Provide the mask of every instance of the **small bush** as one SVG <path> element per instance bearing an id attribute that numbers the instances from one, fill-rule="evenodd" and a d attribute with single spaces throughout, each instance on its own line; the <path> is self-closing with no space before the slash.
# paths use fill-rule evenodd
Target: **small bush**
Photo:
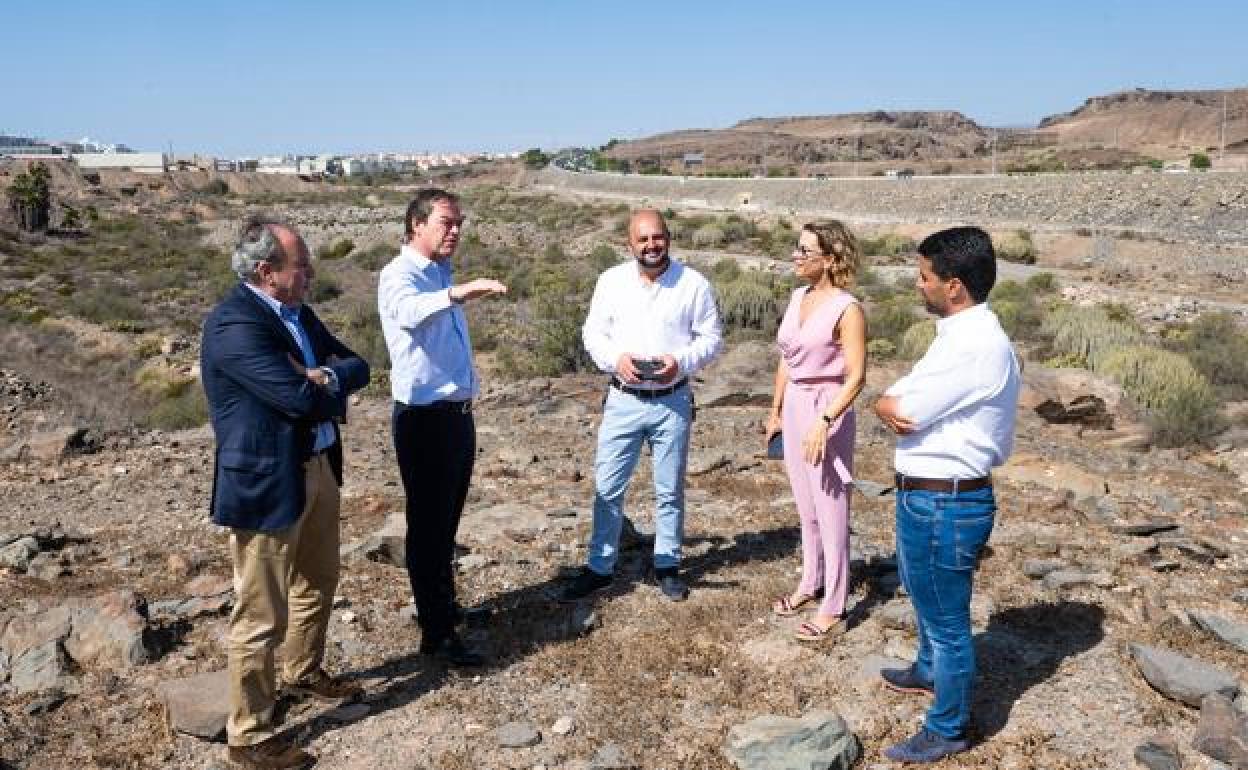
<path id="1" fill-rule="evenodd" d="M 993 239 L 994 250 L 998 258 L 1011 262 L 1026 264 L 1034 264 L 1036 260 L 1036 252 L 1030 231 L 1020 229 L 1013 232 Z"/>
<path id="2" fill-rule="evenodd" d="M 902 358 L 908 360 L 916 360 L 923 356 L 934 340 L 937 332 L 936 322 L 931 319 L 926 319 L 913 324 L 903 333 L 897 346 L 897 354 Z"/>
<path id="3" fill-rule="evenodd" d="M 1031 295 L 1031 291 L 1016 281 L 1010 280 L 1005 280 L 997 283 L 992 290 L 989 297 L 990 301 L 994 303 L 1000 301 L 1026 301 Z"/>
<path id="4" fill-rule="evenodd" d="M 398 248 L 389 244 L 382 242 L 360 251 L 354 251 L 352 259 L 360 268 L 370 271 L 378 271 L 398 254 Z"/>
<path id="5" fill-rule="evenodd" d="M 1031 275 L 1027 280 L 1026 285 L 1027 289 L 1037 294 L 1051 294 L 1056 292 L 1060 287 L 1057 279 L 1054 274 L 1047 272 L 1042 272 Z"/>
<path id="6" fill-rule="evenodd" d="M 318 258 L 325 260 L 336 260 L 341 259 L 347 256 L 354 250 L 355 246 L 354 242 L 348 238 L 342 238 L 322 247 L 318 252 Z"/>
<path id="7" fill-rule="evenodd" d="M 872 339 L 887 339 L 895 342 L 907 330 L 919 320 L 914 311 L 914 307 L 909 297 L 896 297 L 889 301 L 871 305 L 867 310 L 868 328 Z"/>
<path id="8" fill-rule="evenodd" d="M 1152 347 L 1138 345 L 1114 350 L 1104 357 L 1099 370 L 1120 384 L 1128 396 L 1147 410 L 1156 442 L 1164 446 L 1178 446 L 1210 436 L 1218 427 L 1218 400 L 1208 380 L 1182 355 Z"/>
<path id="9" fill-rule="evenodd" d="M 1202 152 L 1197 152 L 1190 155 L 1189 160 L 1189 167 L 1195 170 L 1206 170 L 1210 169 L 1212 165 L 1211 160 L 1208 155 Z"/>
<path id="10" fill-rule="evenodd" d="M 596 274 L 616 265 L 621 261 L 619 252 L 614 248 L 607 244 L 599 244 L 588 254 L 588 261 Z"/>
<path id="11" fill-rule="evenodd" d="M 1232 400 L 1241 400 L 1248 396 L 1248 334 L 1232 314 L 1225 312 L 1215 312 L 1204 314 L 1169 342 L 1169 348 L 1186 355 L 1196 369 L 1214 385 L 1224 389 L 1228 398 Z"/>
<path id="12" fill-rule="evenodd" d="M 197 427 L 207 422 L 209 415 L 208 405 L 202 389 L 198 385 L 186 389 L 176 395 L 159 401 L 151 408 L 144 421 L 149 428 L 166 431 L 182 430 Z"/>
<path id="13" fill-rule="evenodd" d="M 898 256 L 912 253 L 917 249 L 917 244 L 913 239 L 906 236 L 894 233 L 886 233 L 879 236 L 858 238 L 862 253 L 866 256 Z"/>
<path id="14" fill-rule="evenodd" d="M 333 276 L 325 273 L 317 274 L 316 279 L 308 294 L 308 300 L 313 304 L 329 301 L 342 295 L 343 291 L 340 282 Z"/>
<path id="15" fill-rule="evenodd" d="M 991 301 L 990 306 L 1007 335 L 1014 339 L 1021 339 L 1031 337 L 1040 326 L 1044 316 L 1040 309 L 1029 299 L 1009 300 Z"/>
<path id="16" fill-rule="evenodd" d="M 712 279 L 718 283 L 729 283 L 741 277 L 742 273 L 742 269 L 737 261 L 729 258 L 725 258 L 717 261 L 713 266 L 711 270 Z"/>
<path id="17" fill-rule="evenodd" d="M 143 304 L 120 286 L 104 285 L 81 290 L 69 298 L 68 309 L 71 314 L 93 323 L 104 324 L 116 321 L 142 321 L 146 315 L 146 310 Z"/>
<path id="18" fill-rule="evenodd" d="M 725 243 L 726 237 L 723 229 L 716 225 L 709 224 L 700 227 L 693 232 L 691 240 L 694 248 L 717 248 Z"/>
<path id="19" fill-rule="evenodd" d="M 897 347 L 891 340 L 882 338 L 873 338 L 868 341 L 867 346 L 867 352 L 869 357 L 875 359 L 886 359 L 894 357 L 897 351 Z"/>
<path id="20" fill-rule="evenodd" d="M 726 332 L 738 330 L 754 330 L 770 332 L 778 325 L 781 308 L 773 286 L 757 271 L 743 273 L 735 279 L 715 286 L 721 321 Z"/>

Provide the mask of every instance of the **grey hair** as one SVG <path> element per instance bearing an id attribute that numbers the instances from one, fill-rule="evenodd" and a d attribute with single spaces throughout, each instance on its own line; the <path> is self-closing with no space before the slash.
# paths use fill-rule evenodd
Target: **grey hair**
<path id="1" fill-rule="evenodd" d="M 243 224 L 231 260 L 232 269 L 239 279 L 246 282 L 255 283 L 257 279 L 256 271 L 260 262 L 266 262 L 275 268 L 280 268 L 285 258 L 281 245 L 270 226 L 291 227 L 286 221 L 265 213 L 251 214 Z"/>

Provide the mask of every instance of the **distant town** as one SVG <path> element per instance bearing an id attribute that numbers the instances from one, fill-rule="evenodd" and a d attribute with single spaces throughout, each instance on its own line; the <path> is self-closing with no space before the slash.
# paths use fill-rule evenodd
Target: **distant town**
<path id="1" fill-rule="evenodd" d="M 506 153 L 414 153 L 386 152 L 351 154 L 288 154 L 251 157 L 226 158 L 200 154 L 178 154 L 148 151 L 137 151 L 122 143 L 110 144 L 85 138 L 77 141 L 55 141 L 29 137 L 0 134 L 0 158 L 70 160 L 83 169 L 93 171 L 107 169 L 149 173 L 161 173 L 173 170 L 192 170 L 226 172 L 240 171 L 320 177 L 389 173 L 410 173 L 436 168 L 463 165 L 478 161 L 517 158 L 520 152 Z"/>

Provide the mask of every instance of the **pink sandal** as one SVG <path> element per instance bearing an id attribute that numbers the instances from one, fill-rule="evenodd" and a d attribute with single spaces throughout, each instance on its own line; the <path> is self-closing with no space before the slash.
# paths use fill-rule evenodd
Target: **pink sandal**
<path id="1" fill-rule="evenodd" d="M 846 632 L 848 627 L 846 618 L 842 616 L 827 626 L 820 626 L 810 620 L 802 622 L 795 633 L 795 638 L 802 641 L 819 641 L 832 636 L 838 636 Z"/>
<path id="2" fill-rule="evenodd" d="M 782 617 L 788 617 L 796 615 L 805 607 L 820 598 L 813 594 L 798 595 L 797 601 L 793 601 L 791 596 L 787 595 L 779 598 L 773 603 L 772 610 L 775 615 Z"/>

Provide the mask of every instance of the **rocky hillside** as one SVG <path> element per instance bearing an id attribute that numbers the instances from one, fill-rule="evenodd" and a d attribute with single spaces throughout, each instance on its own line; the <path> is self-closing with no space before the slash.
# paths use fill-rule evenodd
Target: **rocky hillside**
<path id="1" fill-rule="evenodd" d="M 1248 88 L 1227 90 L 1185 91 L 1160 91 L 1137 89 L 1090 98 L 1081 106 L 1071 112 L 1044 118 L 1037 127 L 1066 143 L 1087 142 L 1130 148 L 1164 157 L 1176 150 L 1185 151 L 1220 148 L 1224 95 L 1226 99 L 1226 147 L 1228 152 L 1248 152 Z"/>

